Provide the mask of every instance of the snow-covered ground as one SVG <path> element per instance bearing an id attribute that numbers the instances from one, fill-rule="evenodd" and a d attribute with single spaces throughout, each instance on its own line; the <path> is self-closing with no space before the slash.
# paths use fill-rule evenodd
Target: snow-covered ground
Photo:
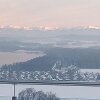
<path id="1" fill-rule="evenodd" d="M 24 89 L 29 88 L 33 88 L 37 91 L 42 90 L 45 92 L 50 92 L 50 91 L 54 93 L 56 93 L 57 96 L 61 98 L 84 98 L 86 99 L 84 100 L 89 99 L 93 99 L 97 100 L 95 99 L 100 99 L 100 87 L 87 87 L 83 86 L 85 87 L 79 86 L 55 86 L 51 85 L 53 86 L 47 85 L 49 86 L 41 85 L 43 86 L 39 85 L 17 85 L 16 88 L 16 95 L 17 97 L 18 93 Z M 0 85 L 0 96 L 11 96 L 9 97 L 13 96 L 13 85 Z M 76 99 L 79 100 L 80 100 L 80 99 Z M 82 100 L 84 99 L 81 99 Z"/>
<path id="2" fill-rule="evenodd" d="M 80 71 L 85 73 L 86 72 L 93 73 L 91 72 L 96 73 L 100 73 L 100 69 L 80 69 Z"/>
<path id="3" fill-rule="evenodd" d="M 0 96 L 0 100 L 11 100 L 11 97 L 9 96 Z"/>

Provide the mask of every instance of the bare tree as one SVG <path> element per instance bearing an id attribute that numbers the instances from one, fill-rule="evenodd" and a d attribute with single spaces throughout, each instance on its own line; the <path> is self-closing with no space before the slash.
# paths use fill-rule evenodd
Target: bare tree
<path id="1" fill-rule="evenodd" d="M 50 92 L 49 93 L 45 93 L 42 91 L 37 91 L 37 92 L 32 88 L 27 88 L 27 89 L 20 92 L 18 96 L 18 100 L 60 100 L 60 99 L 56 97 L 56 95 Z"/>

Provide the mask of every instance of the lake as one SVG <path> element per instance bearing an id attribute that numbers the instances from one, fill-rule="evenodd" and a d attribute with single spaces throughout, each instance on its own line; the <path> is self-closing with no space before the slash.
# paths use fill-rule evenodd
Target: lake
<path id="1" fill-rule="evenodd" d="M 21 50 L 13 52 L 0 52 L 0 66 L 4 65 L 5 64 L 11 64 L 20 62 L 24 62 L 37 57 L 44 56 L 45 54 L 43 52 L 39 51 L 34 51 L 32 52 Z"/>

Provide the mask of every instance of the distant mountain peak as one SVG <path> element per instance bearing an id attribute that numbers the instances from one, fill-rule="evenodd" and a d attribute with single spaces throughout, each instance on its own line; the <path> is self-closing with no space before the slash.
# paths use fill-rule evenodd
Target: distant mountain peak
<path id="1" fill-rule="evenodd" d="M 18 29 L 31 30 L 38 29 L 36 30 L 48 31 L 52 31 L 60 28 L 58 27 L 52 27 L 44 26 L 34 27 L 24 26 L 24 27 L 13 25 L 9 25 L 7 26 L 1 25 L 0 28 L 3 28 L 1 29 L 5 28 Z"/>
<path id="2" fill-rule="evenodd" d="M 100 29 L 100 27 L 98 26 L 88 26 L 89 29 Z"/>

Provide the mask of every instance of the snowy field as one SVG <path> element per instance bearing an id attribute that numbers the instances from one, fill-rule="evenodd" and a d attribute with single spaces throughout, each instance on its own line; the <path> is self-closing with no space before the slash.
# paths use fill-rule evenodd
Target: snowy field
<path id="1" fill-rule="evenodd" d="M 61 98 L 79 98 L 94 99 L 100 99 L 100 93 L 99 95 L 100 91 L 100 87 L 86 87 L 82 86 L 84 87 L 80 86 L 55 86 L 51 85 L 53 86 L 47 85 L 49 86 L 41 85 L 43 86 L 39 85 L 17 85 L 16 88 L 16 96 L 18 96 L 18 93 L 24 89 L 29 88 L 33 88 L 37 91 L 41 90 L 45 92 L 50 92 L 50 91 L 57 94 L 55 95 Z M 8 97 L 11 96 L 9 97 L 13 96 L 13 86 L 11 85 L 0 85 L 0 96 L 6 96 Z"/>
<path id="2" fill-rule="evenodd" d="M 100 69 L 80 69 L 80 71 L 85 73 L 86 72 L 93 73 L 91 72 L 96 73 L 100 73 Z"/>
<path id="3" fill-rule="evenodd" d="M 11 100 L 11 97 L 9 96 L 0 96 L 0 100 Z"/>

